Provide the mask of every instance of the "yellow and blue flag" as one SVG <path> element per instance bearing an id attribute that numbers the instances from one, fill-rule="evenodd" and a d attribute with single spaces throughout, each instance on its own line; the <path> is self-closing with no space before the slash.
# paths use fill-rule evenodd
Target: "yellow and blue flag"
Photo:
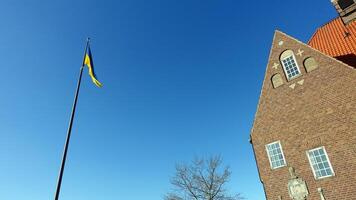
<path id="1" fill-rule="evenodd" d="M 90 48 L 90 47 L 89 45 L 85 56 L 84 62 L 84 66 L 85 65 L 87 66 L 89 70 L 89 74 L 92 80 L 92 81 L 96 86 L 101 87 L 102 87 L 102 84 L 98 81 L 96 76 L 95 73 L 94 69 L 93 60 Z"/>

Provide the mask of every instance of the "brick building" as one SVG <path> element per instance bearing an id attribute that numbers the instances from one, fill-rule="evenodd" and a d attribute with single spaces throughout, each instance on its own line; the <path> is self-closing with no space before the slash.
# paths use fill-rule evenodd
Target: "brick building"
<path id="1" fill-rule="evenodd" d="M 356 34 L 356 3 L 352 0 L 331 1 L 340 15 L 318 29 L 307 44 L 299 41 L 279 31 L 275 32 L 255 118 L 251 133 L 251 143 L 253 147 L 260 177 L 268 200 L 292 199 L 325 200 L 356 200 Z"/>

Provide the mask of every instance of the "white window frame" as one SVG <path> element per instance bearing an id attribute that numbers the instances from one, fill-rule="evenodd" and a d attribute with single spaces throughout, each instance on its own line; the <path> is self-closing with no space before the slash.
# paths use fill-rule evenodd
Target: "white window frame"
<path id="1" fill-rule="evenodd" d="M 273 142 L 265 145 L 266 152 L 267 154 L 271 169 L 273 170 L 276 169 L 287 166 L 287 164 L 284 154 L 282 146 L 279 140 L 274 142 Z M 274 143 L 278 143 L 280 148 L 284 163 L 285 164 L 277 167 L 273 167 L 269 152 L 268 147 L 270 145 L 276 144 Z"/>
<path id="2" fill-rule="evenodd" d="M 287 51 L 291 51 L 291 55 L 290 55 L 287 56 L 283 58 L 281 56 L 280 61 L 285 74 L 288 81 L 292 80 L 302 75 L 301 72 L 301 71 L 297 62 L 297 60 L 293 51 L 291 50 L 285 50 Z M 293 59 L 296 65 L 297 69 L 299 73 L 296 75 L 290 78 L 289 77 L 287 72 L 286 67 L 283 61 L 284 60 L 290 57 L 291 56 L 292 56 Z M 285 51 L 282 53 L 283 54 Z"/>
<path id="3" fill-rule="evenodd" d="M 331 177 L 336 175 L 335 174 L 335 173 L 332 166 L 327 153 L 324 146 L 320 146 L 322 147 L 319 147 L 312 149 L 306 151 L 306 154 L 308 158 L 309 163 L 313 173 L 315 179 L 318 180 L 325 178 Z M 333 174 L 325 176 L 317 177 L 317 176 L 312 164 L 311 159 L 309 155 L 309 152 L 317 150 L 320 150 L 318 149 L 323 149 L 324 153 L 326 157 L 326 159 L 330 167 L 330 169 L 332 173 Z"/>

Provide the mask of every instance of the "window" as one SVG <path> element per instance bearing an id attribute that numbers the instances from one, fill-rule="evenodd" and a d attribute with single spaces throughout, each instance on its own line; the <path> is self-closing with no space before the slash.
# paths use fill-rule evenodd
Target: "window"
<path id="1" fill-rule="evenodd" d="M 352 0 L 339 0 L 338 3 L 341 9 L 343 10 L 347 8 L 353 4 L 355 2 Z"/>
<path id="2" fill-rule="evenodd" d="M 328 157 L 327 155 L 324 147 L 321 147 L 307 151 L 307 155 L 315 178 L 318 179 L 324 178 L 327 177 L 334 176 L 334 173 Z"/>
<path id="3" fill-rule="evenodd" d="M 286 164 L 282 149 L 282 148 L 279 141 L 278 141 L 266 145 L 266 149 L 267 153 L 270 163 L 272 169 L 280 168 L 281 167 L 286 166 Z"/>
<path id="4" fill-rule="evenodd" d="M 281 55 L 280 59 L 282 63 L 284 71 L 286 75 L 288 80 L 290 80 L 300 75 L 301 74 L 295 58 L 293 51 L 289 50 L 285 50 Z"/>

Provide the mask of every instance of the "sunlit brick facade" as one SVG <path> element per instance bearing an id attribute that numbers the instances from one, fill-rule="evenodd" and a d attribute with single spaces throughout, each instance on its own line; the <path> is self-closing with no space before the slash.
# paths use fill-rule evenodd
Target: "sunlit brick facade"
<path id="1" fill-rule="evenodd" d="M 276 31 L 273 40 L 268 63 L 253 126 L 251 133 L 251 142 L 253 147 L 261 181 L 264 187 L 267 200 L 291 199 L 325 200 L 349 200 L 356 199 L 356 68 L 321 51 L 299 41 L 279 31 Z"/>

